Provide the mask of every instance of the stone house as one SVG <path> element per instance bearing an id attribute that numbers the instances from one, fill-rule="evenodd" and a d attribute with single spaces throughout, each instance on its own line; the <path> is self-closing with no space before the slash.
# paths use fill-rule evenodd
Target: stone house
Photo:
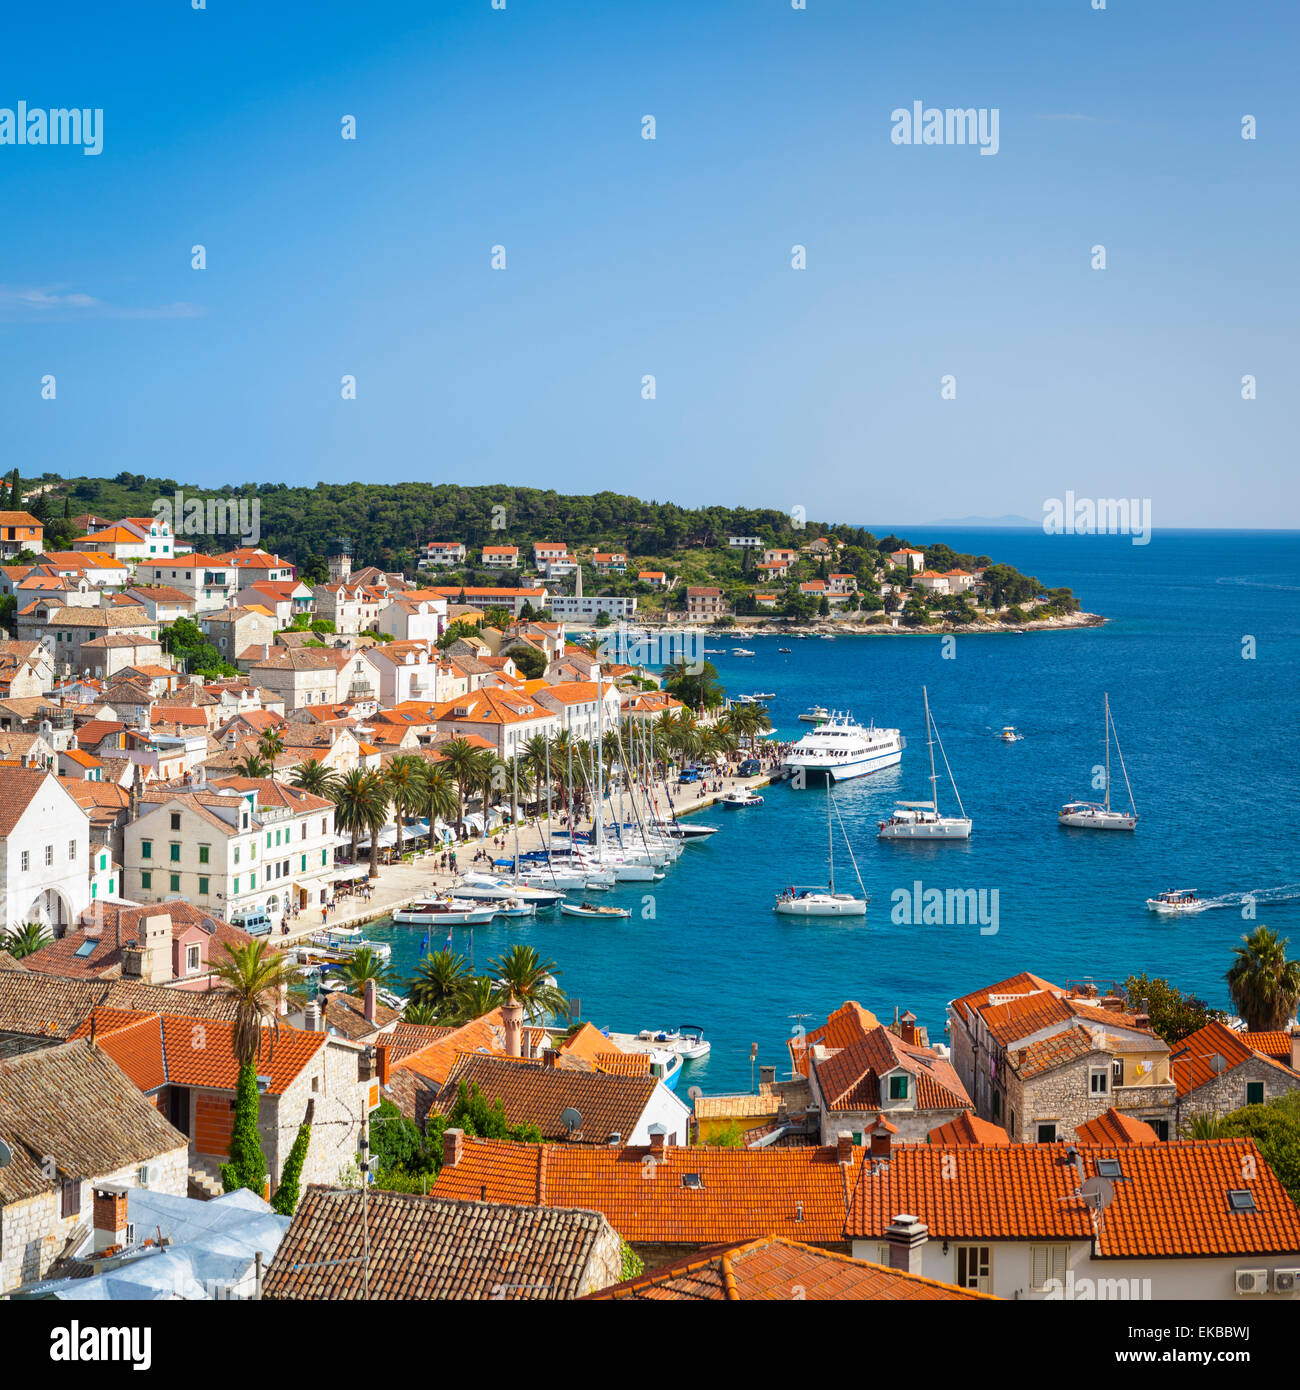
<path id="1" fill-rule="evenodd" d="M 0 1060 L 0 1133 L 11 1158 L 0 1170 L 0 1295 L 45 1277 L 58 1258 L 83 1244 L 90 1227 L 93 1189 L 104 1184 L 142 1187 L 184 1197 L 187 1189 L 186 1140 L 142 1094 L 124 1070 L 91 1039 L 84 1038 L 54 1046 L 40 1047 Z"/>
<path id="2" fill-rule="evenodd" d="M 1248 1045 L 1245 1034 L 1236 1033 L 1217 1022 L 1210 1022 L 1175 1045 L 1169 1062 L 1177 1092 L 1175 1111 L 1178 1129 L 1200 1114 L 1223 1116 L 1247 1105 L 1265 1104 L 1300 1087 L 1300 1073 L 1295 1069 L 1300 1060 L 1300 1034 L 1292 1028 L 1290 1057 L 1286 1063 Z"/>

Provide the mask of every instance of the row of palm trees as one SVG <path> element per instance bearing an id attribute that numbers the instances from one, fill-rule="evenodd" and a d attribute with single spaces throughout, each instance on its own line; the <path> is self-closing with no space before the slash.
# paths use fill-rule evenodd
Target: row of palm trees
<path id="1" fill-rule="evenodd" d="M 340 775 L 316 761 L 306 760 L 293 767 L 289 781 L 294 787 L 334 801 L 338 829 L 351 835 L 353 863 L 361 836 L 369 836 L 371 877 L 378 875 L 379 833 L 391 820 L 396 822 L 398 854 L 403 849 L 407 821 L 417 817 L 464 825 L 466 803 L 477 796 L 485 807 L 493 797 L 509 799 L 514 809 L 521 800 L 544 799 L 569 811 L 588 802 L 586 790 L 594 785 L 598 750 L 591 741 L 575 739 L 564 729 L 550 738 L 538 733 L 523 744 L 513 764 L 462 737 L 440 744 L 437 764 L 413 753 L 397 753 L 382 770 L 357 768 Z M 647 757 L 661 775 L 674 763 L 725 757 L 754 748 L 759 735 L 772 727 L 766 710 L 757 704 L 736 706 L 716 722 L 699 721 L 689 710 L 665 713 L 647 728 L 630 720 L 606 732 L 600 750 L 605 767 L 610 768 Z M 261 736 L 256 750 L 235 764 L 240 775 L 252 778 L 269 777 L 284 745 L 279 735 L 271 731 Z"/>

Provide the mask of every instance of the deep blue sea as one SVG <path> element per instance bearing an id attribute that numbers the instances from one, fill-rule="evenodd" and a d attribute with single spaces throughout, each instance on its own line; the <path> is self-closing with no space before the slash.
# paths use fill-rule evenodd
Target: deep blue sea
<path id="1" fill-rule="evenodd" d="M 1157 532 L 1145 547 L 1118 536 L 1045 536 L 1040 530 L 944 530 L 936 538 L 1074 590 L 1085 608 L 1112 620 L 1101 629 L 957 638 L 954 659 L 944 659 L 939 636 L 749 640 L 757 658 L 712 657 L 729 692 L 776 691 L 769 706 L 779 731 L 798 736 L 797 714 L 815 701 L 903 731 L 909 744 L 899 768 L 844 784 L 834 793 L 872 902 L 864 924 L 797 922 L 772 913 L 773 894 L 787 883 L 825 881 L 825 793 L 776 784 L 760 809 L 702 812 L 721 833 L 690 846 L 654 892 L 654 918 L 642 917 L 643 885 L 623 885 L 602 899 L 634 908 L 633 918 L 606 926 L 550 915 L 474 931 L 478 965 L 516 941 L 529 941 L 557 965 L 562 984 L 592 1022 L 620 1030 L 697 1022 L 714 1044 L 710 1058 L 686 1068 L 681 1088 L 749 1089 L 751 1043 L 761 1063 L 788 1066 L 785 1042 L 800 1013 L 809 1028 L 848 998 L 885 1017 L 910 1008 L 940 1041 L 949 999 L 1027 968 L 1062 985 L 1090 978 L 1104 984 L 1142 970 L 1223 1006 L 1231 948 L 1249 927 L 1238 903 L 1173 922 L 1148 913 L 1144 899 L 1167 887 L 1195 887 L 1204 896 L 1258 893 L 1257 920 L 1282 930 L 1300 953 L 1297 714 L 1300 679 L 1300 532 Z M 924 684 L 974 832 L 969 842 L 922 847 L 875 840 L 875 824 L 896 799 L 929 796 L 921 688 Z M 1134 834 L 1061 830 L 1055 812 L 1069 798 L 1100 799 L 1090 780 L 1103 755 L 1103 691 L 1108 691 L 1141 822 Z M 998 931 L 982 935 L 977 925 L 902 925 L 891 921 L 892 893 L 920 881 L 925 887 L 998 890 Z M 392 941 L 398 974 L 407 975 L 420 952 L 424 929 L 381 925 L 371 934 Z M 1017 725 L 1025 739 L 1009 746 L 996 737 L 1003 724 Z M 847 857 L 837 852 L 837 878 L 852 882 Z M 941 806 L 951 809 L 951 789 L 940 781 Z"/>

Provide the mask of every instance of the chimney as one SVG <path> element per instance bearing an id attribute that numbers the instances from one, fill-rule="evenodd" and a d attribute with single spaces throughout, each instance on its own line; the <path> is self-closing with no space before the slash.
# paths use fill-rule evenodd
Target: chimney
<path id="1" fill-rule="evenodd" d="M 378 1079 L 382 1087 L 387 1087 L 390 1081 L 391 1071 L 390 1049 L 388 1044 L 380 1044 L 376 1046 Z"/>
<path id="2" fill-rule="evenodd" d="M 304 1012 L 304 1030 L 311 1032 L 317 1032 L 322 1031 L 322 1016 L 320 1003 L 313 998 L 306 1006 Z"/>
<path id="3" fill-rule="evenodd" d="M 667 1134 L 666 1128 L 662 1124 L 656 1123 L 649 1127 L 650 1152 L 654 1155 L 663 1155 L 665 1151 Z"/>
<path id="4" fill-rule="evenodd" d="M 759 1066 L 760 1094 L 764 1087 L 769 1087 L 774 1085 L 776 1080 L 776 1066 Z"/>
<path id="5" fill-rule="evenodd" d="M 1290 1056 L 1290 1064 L 1293 1070 L 1300 1069 L 1300 1025 L 1293 1021 L 1289 1030 Z"/>
<path id="6" fill-rule="evenodd" d="M 1144 997 L 1140 1002 L 1140 1007 L 1138 1012 L 1135 1016 L 1135 1027 L 1142 1029 L 1150 1029 L 1149 1000 Z"/>
<path id="7" fill-rule="evenodd" d="M 367 1022 L 373 1025 L 376 1021 L 377 985 L 374 979 L 366 979 L 364 987 L 364 1016 Z"/>
<path id="8" fill-rule="evenodd" d="M 544 1068 L 551 1069 L 556 1067 L 558 1060 L 558 1054 L 554 1048 L 548 1048 L 543 1050 L 541 1054 Z"/>
<path id="9" fill-rule="evenodd" d="M 852 1134 L 848 1131 L 840 1131 L 837 1136 L 836 1148 L 837 1152 L 837 1162 L 843 1165 L 851 1165 L 853 1161 L 853 1143 Z"/>
<path id="10" fill-rule="evenodd" d="M 891 1135 L 898 1132 L 896 1127 L 882 1117 L 877 1120 L 871 1129 L 870 1142 L 870 1155 L 874 1160 L 888 1161 L 891 1155 Z"/>
<path id="11" fill-rule="evenodd" d="M 919 1045 L 915 1015 L 909 1011 L 903 1014 L 900 1026 L 900 1036 L 902 1041 L 910 1045 Z"/>
<path id="12" fill-rule="evenodd" d="M 463 1130 L 458 1128 L 452 1128 L 444 1131 L 443 1140 L 443 1167 L 454 1167 L 458 1165 L 464 1153 L 465 1134 Z"/>
<path id="13" fill-rule="evenodd" d="M 173 948 L 172 922 L 169 913 L 157 913 L 145 918 L 143 924 L 141 978 L 143 982 L 151 984 L 164 984 L 173 978 L 172 960 Z"/>
<path id="14" fill-rule="evenodd" d="M 517 1058 L 522 1056 L 522 1028 L 523 1010 L 512 993 L 502 1008 L 502 1015 L 504 1034 L 504 1042 L 506 1055 Z"/>
<path id="15" fill-rule="evenodd" d="M 111 1247 L 120 1247 L 126 1244 L 127 1230 L 127 1196 L 125 1190 L 114 1188 L 96 1188 L 93 1197 L 93 1218 L 94 1234 L 93 1251 L 98 1254 Z"/>
<path id="16" fill-rule="evenodd" d="M 889 1249 L 889 1268 L 912 1274 L 920 1274 L 922 1265 L 921 1248 L 929 1239 L 928 1229 L 917 1217 L 900 1213 L 886 1229 L 885 1236 Z"/>

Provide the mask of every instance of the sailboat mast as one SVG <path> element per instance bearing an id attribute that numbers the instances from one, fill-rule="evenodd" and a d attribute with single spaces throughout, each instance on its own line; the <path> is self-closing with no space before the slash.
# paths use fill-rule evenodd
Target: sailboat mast
<path id="1" fill-rule="evenodd" d="M 937 797 L 937 778 L 933 753 L 933 730 L 931 717 L 928 704 L 928 690 L 923 685 L 923 698 L 925 710 L 927 740 L 931 770 L 930 779 L 932 787 L 932 807 L 937 817 L 938 812 Z"/>
<path id="2" fill-rule="evenodd" d="M 600 858 L 602 834 L 601 827 L 603 815 L 603 697 L 600 666 L 596 665 L 597 710 L 597 738 L 596 742 L 597 754 L 596 777 L 596 804 L 593 830 L 595 855 L 598 863 Z"/>
<path id="3" fill-rule="evenodd" d="M 827 819 L 830 889 L 831 895 L 835 894 L 833 834 L 831 819 L 831 784 L 832 778 L 829 774 L 826 778 L 827 800 Z"/>
<path id="4" fill-rule="evenodd" d="M 1110 721 L 1108 697 L 1108 692 L 1104 693 L 1105 727 L 1104 733 L 1105 741 L 1105 810 L 1110 811 L 1110 762 L 1109 758 L 1110 736 Z"/>

